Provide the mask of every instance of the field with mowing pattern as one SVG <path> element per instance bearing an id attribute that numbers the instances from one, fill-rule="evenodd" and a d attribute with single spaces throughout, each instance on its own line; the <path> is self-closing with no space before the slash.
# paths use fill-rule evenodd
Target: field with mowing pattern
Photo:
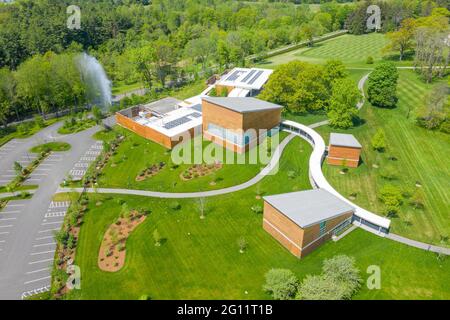
<path id="1" fill-rule="evenodd" d="M 424 194 L 425 209 L 413 209 L 407 196 L 398 215 L 392 218 L 392 232 L 417 240 L 444 246 L 450 246 L 448 238 L 450 234 L 450 161 L 448 157 L 450 153 L 450 136 L 444 133 L 429 131 L 415 125 L 414 111 L 422 103 L 426 93 L 432 87 L 422 82 L 413 71 L 401 70 L 398 88 L 399 101 L 397 108 L 391 110 L 372 107 L 367 103 L 363 108 L 360 115 L 366 123 L 351 130 L 338 130 L 327 127 L 317 129 L 328 142 L 329 132 L 342 132 L 354 134 L 363 146 L 362 163 L 357 169 L 351 169 L 347 175 L 339 174 L 340 168 L 324 165 L 324 171 L 331 184 L 344 195 L 349 196 L 353 191 L 357 193 L 356 203 L 368 209 L 382 214 L 384 207 L 377 197 L 377 192 L 384 184 L 389 183 L 399 186 L 402 190 L 410 194 L 415 192 L 417 181 Z M 377 128 L 383 128 L 386 133 L 388 147 L 385 153 L 377 153 L 370 148 L 370 141 Z M 380 173 L 387 168 L 395 169 L 395 178 L 391 181 L 381 178 Z M 396 157 L 397 161 L 387 160 L 392 156 Z M 374 163 L 380 168 L 373 168 Z"/>
<path id="2" fill-rule="evenodd" d="M 313 48 L 305 47 L 269 58 L 258 66 L 264 68 L 274 68 L 278 65 L 287 63 L 294 60 L 300 60 L 312 63 L 322 64 L 329 60 L 335 59 L 340 60 L 349 67 L 368 68 L 373 68 L 375 64 L 366 64 L 367 57 L 371 55 L 376 63 L 388 58 L 385 56 L 393 54 L 383 52 L 383 48 L 387 45 L 388 41 L 384 34 L 373 33 L 364 35 L 344 35 L 315 44 Z M 394 60 L 397 65 L 411 65 L 410 61 L 399 62 Z"/>

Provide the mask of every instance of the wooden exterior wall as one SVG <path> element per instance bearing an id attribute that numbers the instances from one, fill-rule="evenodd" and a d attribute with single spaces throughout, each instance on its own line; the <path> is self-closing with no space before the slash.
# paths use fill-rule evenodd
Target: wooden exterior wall
<path id="1" fill-rule="evenodd" d="M 142 125 L 127 117 L 119 113 L 116 113 L 116 120 L 118 124 L 127 129 L 132 131 L 137 134 L 143 137 L 159 144 L 169 149 L 171 149 L 179 143 L 183 142 L 183 140 L 180 140 L 181 135 L 171 138 L 153 129 L 146 126 Z M 191 137 L 195 136 L 194 135 L 194 130 L 192 127 L 189 131 Z"/>
<path id="2" fill-rule="evenodd" d="M 300 258 L 303 257 L 331 238 L 333 229 L 340 224 L 353 215 L 353 212 L 349 212 L 345 214 L 327 221 L 325 233 L 329 233 L 320 238 L 320 223 L 311 226 L 304 229 L 299 226 L 268 203 L 264 202 L 264 209 L 263 228 L 295 256 Z"/>
<path id="3" fill-rule="evenodd" d="M 359 165 L 359 161 L 361 152 L 360 148 L 345 147 L 341 146 L 330 145 L 328 154 L 327 159 L 327 163 L 331 165 L 343 165 L 344 158 L 348 167 L 356 167 Z"/>
<path id="4" fill-rule="evenodd" d="M 215 87 L 217 95 L 220 96 L 221 96 L 223 91 L 226 91 L 228 97 L 228 94 L 236 87 L 232 86 L 220 85 L 216 85 Z"/>
<path id="5" fill-rule="evenodd" d="M 203 99 L 202 106 L 203 126 L 204 138 L 214 142 L 235 152 L 242 153 L 246 152 L 249 148 L 249 146 L 239 146 L 226 144 L 226 142 L 219 138 L 211 135 L 207 133 L 208 125 L 211 123 L 230 130 L 243 131 L 254 129 L 258 131 L 261 129 L 269 130 L 279 125 L 281 121 L 281 109 L 264 111 L 258 112 L 240 113 L 204 100 Z M 262 141 L 256 141 L 256 143 L 260 143 Z"/>

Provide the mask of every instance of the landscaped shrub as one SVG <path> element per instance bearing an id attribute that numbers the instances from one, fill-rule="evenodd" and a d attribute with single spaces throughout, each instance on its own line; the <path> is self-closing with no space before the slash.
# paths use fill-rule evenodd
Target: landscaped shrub
<path id="1" fill-rule="evenodd" d="M 380 190 L 378 196 L 379 198 L 385 205 L 386 214 L 391 215 L 396 214 L 398 211 L 401 204 L 402 204 L 403 198 L 401 190 L 397 187 L 391 184 L 385 184 Z"/>
<path id="2" fill-rule="evenodd" d="M 371 140 L 371 144 L 373 149 L 379 152 L 383 152 L 385 150 L 386 146 L 386 140 L 385 133 L 383 129 L 379 128 L 374 135 Z"/>
<path id="3" fill-rule="evenodd" d="M 354 259 L 344 255 L 340 255 L 324 261 L 321 275 L 308 275 L 299 287 L 297 298 L 305 300 L 335 300 L 350 299 L 359 289 L 362 281 L 359 272 L 358 268 L 356 268 Z"/>
<path id="4" fill-rule="evenodd" d="M 175 201 L 171 203 L 170 204 L 170 208 L 175 211 L 180 210 L 181 208 L 181 204 L 179 202 Z"/>
<path id="5" fill-rule="evenodd" d="M 263 212 L 263 209 L 261 205 L 255 205 L 251 207 L 251 209 L 254 213 L 259 214 Z"/>
<path id="6" fill-rule="evenodd" d="M 373 64 L 374 62 L 374 60 L 372 56 L 368 56 L 366 60 L 366 64 Z"/>
<path id="7" fill-rule="evenodd" d="M 263 289 L 272 295 L 274 299 L 279 300 L 288 300 L 293 299 L 296 295 L 298 288 L 299 283 L 298 279 L 292 271 L 285 269 L 271 269 L 265 276 L 266 281 L 263 287 Z"/>

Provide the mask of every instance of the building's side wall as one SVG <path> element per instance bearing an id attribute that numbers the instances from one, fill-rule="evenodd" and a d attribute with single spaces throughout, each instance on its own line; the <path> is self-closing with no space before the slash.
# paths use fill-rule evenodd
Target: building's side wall
<path id="1" fill-rule="evenodd" d="M 269 130 L 279 125 L 281 121 L 281 110 L 271 110 L 258 112 L 244 113 L 236 112 L 207 101 L 203 101 L 202 106 L 203 126 L 204 138 L 212 141 L 235 152 L 242 153 L 247 152 L 250 146 L 245 146 L 245 147 L 227 144 L 224 140 L 207 133 L 208 125 L 211 123 L 230 130 L 234 130 L 242 132 L 251 129 L 257 130 L 256 134 L 260 135 L 259 129 L 265 129 Z M 254 144 L 262 142 L 257 140 Z"/>
<path id="2" fill-rule="evenodd" d="M 330 145 L 328 154 L 327 159 L 328 164 L 333 165 L 343 165 L 343 161 L 345 158 L 346 165 L 349 167 L 357 167 L 359 163 L 359 160 L 361 152 L 361 148 L 355 148 L 338 146 Z"/>
<path id="3" fill-rule="evenodd" d="M 228 129 L 234 130 L 238 130 L 243 128 L 243 115 L 240 113 L 231 110 L 203 100 L 202 105 L 203 131 L 206 131 L 209 123 L 212 123 Z"/>
<path id="4" fill-rule="evenodd" d="M 328 240 L 332 237 L 332 232 L 329 232 L 337 226 L 353 215 L 353 212 L 348 212 L 348 213 L 326 221 L 326 225 L 325 232 L 326 235 L 320 238 L 320 223 L 311 226 L 304 229 L 303 245 L 302 248 L 301 257 L 303 257 L 311 252 Z M 316 241 L 316 239 L 320 239 Z"/>
<path id="5" fill-rule="evenodd" d="M 218 85 L 215 86 L 215 87 L 217 95 L 220 96 L 221 96 L 223 91 L 225 91 L 227 92 L 227 96 L 235 87 L 234 86 Z"/>
<path id="6" fill-rule="evenodd" d="M 182 135 L 172 138 L 172 139 L 153 129 L 146 126 L 142 125 L 123 115 L 119 113 L 116 113 L 117 124 L 145 138 L 155 142 L 169 149 L 171 149 L 179 143 L 184 142 L 180 138 Z M 191 137 L 195 136 L 194 135 L 194 128 L 189 130 L 189 132 Z M 201 132 L 200 127 L 197 133 Z"/>
<path id="7" fill-rule="evenodd" d="M 264 203 L 263 228 L 270 234 L 287 249 L 293 254 L 298 257 L 301 257 L 301 249 L 303 241 L 303 230 L 297 225 L 285 216 L 272 206 L 266 202 Z"/>
<path id="8" fill-rule="evenodd" d="M 258 112 L 244 113 L 243 116 L 243 130 L 246 131 L 250 129 L 254 129 L 257 130 L 258 137 L 262 134 L 258 130 L 264 129 L 269 130 L 279 125 L 281 121 L 281 109 L 277 110 L 271 110 Z M 260 141 L 257 142 L 260 143 Z"/>

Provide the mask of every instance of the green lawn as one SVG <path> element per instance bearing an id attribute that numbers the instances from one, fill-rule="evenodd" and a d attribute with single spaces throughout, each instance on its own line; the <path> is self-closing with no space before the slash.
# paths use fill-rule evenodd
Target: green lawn
<path id="1" fill-rule="evenodd" d="M 8 128 L 8 130 L 3 129 L 0 129 L 0 146 L 4 145 L 5 144 L 11 140 L 16 138 L 19 139 L 23 139 L 28 138 L 35 134 L 44 128 L 34 125 L 29 125 L 25 127 L 27 130 L 23 132 L 18 132 L 16 131 L 16 127 L 12 128 Z M 49 126 L 61 120 L 61 118 L 54 118 L 52 119 L 46 120 L 44 123 L 45 127 Z"/>
<path id="2" fill-rule="evenodd" d="M 443 133 L 426 130 L 415 125 L 414 120 L 414 110 L 421 104 L 426 92 L 432 87 L 422 82 L 413 71 L 401 70 L 398 88 L 399 101 L 397 108 L 391 110 L 375 108 L 366 103 L 361 112 L 361 116 L 366 123 L 350 130 L 336 130 L 329 127 L 324 127 L 317 129 L 328 142 L 329 132 L 342 132 L 354 134 L 363 146 L 362 158 L 363 162 L 357 169 L 351 169 L 348 175 L 339 174 L 340 168 L 324 165 L 324 171 L 331 184 L 344 195 L 348 196 L 352 192 L 358 192 L 356 203 L 368 209 L 379 213 L 383 212 L 383 206 L 377 198 L 377 191 L 386 183 L 391 183 L 399 186 L 404 190 L 414 193 L 416 181 L 420 181 L 425 197 L 425 210 L 413 209 L 406 198 L 397 217 L 393 217 L 391 231 L 413 239 L 430 243 L 449 246 L 449 241 L 441 242 L 441 237 L 448 237 L 450 233 L 450 162 L 448 156 L 450 152 L 450 136 Z M 370 148 L 370 141 L 377 128 L 383 128 L 387 136 L 388 147 L 385 153 L 377 153 Z M 397 173 L 396 180 L 388 181 L 380 177 L 380 172 L 388 166 L 394 168 Z M 394 156 L 399 159 L 395 161 L 388 160 L 388 156 Z M 380 164 L 380 169 L 373 168 L 372 164 Z M 407 119 L 408 109 L 411 109 L 411 115 Z"/>
<path id="3" fill-rule="evenodd" d="M 188 164 L 174 165 L 171 159 L 171 152 L 165 148 L 151 141 L 137 135 L 130 131 L 117 127 L 115 130 L 124 134 L 126 137 L 125 141 L 119 146 L 116 153 L 109 161 L 102 173 L 99 179 L 99 186 L 104 187 L 138 189 L 174 192 L 186 192 L 219 189 L 245 182 L 258 174 L 261 169 L 265 166 L 259 162 L 256 164 L 241 165 L 237 164 L 224 164 L 221 169 L 209 175 L 198 177 L 188 181 L 182 180 L 180 176 L 187 169 L 192 166 Z M 165 161 L 166 165 L 158 174 L 143 181 L 135 181 L 138 174 L 147 167 L 158 164 Z M 116 133 L 112 132 L 108 134 L 100 133 L 94 136 L 99 139 L 108 140 Z M 211 144 L 209 141 L 203 141 L 203 147 L 205 148 Z M 226 150 L 224 158 L 230 155 L 235 155 L 231 152 Z M 283 132 L 279 134 L 282 140 L 287 134 Z M 217 154 L 213 154 L 214 159 L 221 159 Z M 197 141 L 202 138 L 196 137 Z M 223 149 L 217 147 L 218 151 Z"/>
<path id="4" fill-rule="evenodd" d="M 322 64 L 329 60 L 336 59 L 341 60 L 347 67 L 369 68 L 373 68 L 374 64 L 366 64 L 366 60 L 368 56 L 373 56 L 375 64 L 376 63 L 388 58 L 391 53 L 385 53 L 381 50 L 387 45 L 388 41 L 384 34 L 372 33 L 364 35 L 351 35 L 349 34 L 341 36 L 318 43 L 312 48 L 305 47 L 269 58 L 258 66 L 268 68 L 274 68 L 279 65 L 287 63 L 294 60 L 300 60 L 312 63 Z M 399 65 L 410 65 L 411 61 L 395 62 Z"/>
<path id="5" fill-rule="evenodd" d="M 272 268 L 287 268 L 293 270 L 301 279 L 308 274 L 319 273 L 323 260 L 338 254 L 347 254 L 355 257 L 364 279 L 368 276 L 365 272 L 368 265 L 380 265 L 382 272 L 382 290 L 371 291 L 363 288 L 356 298 L 396 299 L 407 298 L 449 298 L 450 260 L 440 261 L 433 254 L 399 244 L 359 230 L 355 231 L 337 243 L 330 242 L 302 260 L 298 260 L 262 229 L 262 215 L 254 213 L 250 208 L 256 204 L 262 205 L 262 201 L 255 198 L 256 186 L 236 193 L 206 199 L 206 218 L 201 220 L 194 199 L 179 200 L 182 209 L 175 211 L 169 208 L 173 200 L 125 196 L 91 195 L 90 205 L 81 230 L 75 263 L 80 266 L 82 275 L 81 290 L 69 293 L 67 299 L 136 299 L 146 293 L 154 299 L 267 299 L 271 297 L 262 290 L 265 273 Z M 128 239 L 126 264 L 122 270 L 116 273 L 101 272 L 97 266 L 97 256 L 104 232 L 119 214 L 118 199 L 124 199 L 130 208 L 141 207 L 150 208 L 152 212 L 145 222 Z M 288 145 L 282 157 L 279 174 L 263 179 L 259 188 L 265 195 L 270 194 L 309 189 L 308 164 L 311 148 L 305 141 L 297 137 Z M 164 240 L 161 247 L 155 246 L 151 235 L 156 227 Z M 240 254 L 237 239 L 243 236 L 248 241 L 246 253 Z M 291 181 L 286 173 L 294 169 L 299 175 Z"/>
<path id="6" fill-rule="evenodd" d="M 71 149 L 71 145 L 67 143 L 63 142 L 51 142 L 32 147 L 29 152 L 36 153 L 40 153 L 46 151 L 55 151 L 59 152 L 63 151 L 67 151 Z"/>

